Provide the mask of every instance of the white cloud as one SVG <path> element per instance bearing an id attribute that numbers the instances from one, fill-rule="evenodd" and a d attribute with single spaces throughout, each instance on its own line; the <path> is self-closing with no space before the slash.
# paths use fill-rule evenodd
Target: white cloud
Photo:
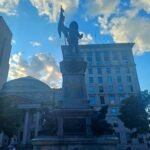
<path id="1" fill-rule="evenodd" d="M 85 15 L 88 17 L 95 17 L 99 15 L 104 15 L 102 16 L 108 18 L 110 16 L 114 13 L 115 13 L 120 1 L 118 0 L 90 0 L 92 1 L 86 0 L 85 5 L 86 11 Z"/>
<path id="2" fill-rule="evenodd" d="M 101 30 L 101 34 L 110 34 L 115 42 L 135 42 L 134 52 L 140 54 L 147 51 L 150 51 L 150 19 L 148 19 L 140 17 L 134 16 L 136 17 L 121 16 L 123 17 L 117 17 L 112 19 L 110 22 L 103 25 L 103 22 L 105 21 L 99 21 L 101 24 L 103 28 L 103 30 Z M 106 28 L 103 27 L 107 26 L 106 27 Z"/>
<path id="3" fill-rule="evenodd" d="M 137 9 L 140 10 L 144 9 L 142 10 L 144 10 L 148 13 L 150 14 L 150 1 L 148 0 L 131 0 L 131 5 Z"/>
<path id="4" fill-rule="evenodd" d="M 50 54 L 44 53 L 38 53 L 29 57 L 28 60 L 23 59 L 22 57 L 22 53 L 18 53 L 16 54 L 15 54 L 11 57 L 9 73 L 9 79 L 14 79 L 27 76 L 31 76 L 40 80 L 46 83 L 50 86 L 53 86 L 54 88 L 54 85 L 58 87 L 59 86 L 60 88 L 61 84 L 61 73 L 60 73 L 58 65 L 57 65 L 55 60 Z"/>
<path id="5" fill-rule="evenodd" d="M 92 43 L 94 43 L 93 38 L 91 35 L 92 34 L 85 34 L 84 32 L 80 32 L 82 35 L 83 33 L 83 38 L 79 40 L 79 44 L 84 45 Z"/>
<path id="6" fill-rule="evenodd" d="M 14 44 L 16 44 L 16 42 L 13 38 L 11 42 L 12 46 Z"/>
<path id="7" fill-rule="evenodd" d="M 148 13 L 150 12 L 150 5 L 149 0 L 139 0 L 141 1 L 135 0 L 131 0 L 130 3 L 130 4 L 123 12 L 122 10 L 116 11 L 116 12 L 112 9 L 113 11 L 108 12 L 110 13 L 105 13 L 102 15 L 101 16 L 102 13 L 99 14 L 99 17 L 97 11 L 96 10 L 93 14 L 98 16 L 98 21 L 99 25 L 97 25 L 97 27 L 99 26 L 100 28 L 100 34 L 105 34 L 109 35 L 113 38 L 114 42 L 134 42 L 135 44 L 134 49 L 133 49 L 135 53 L 140 54 L 145 52 L 150 51 L 150 18 L 149 18 L 145 16 L 138 16 L 138 12 L 143 9 Z M 108 16 L 112 16 L 112 17 L 108 19 L 107 15 Z M 100 1 L 93 1 L 98 3 Z M 111 14 L 115 13 L 114 16 Z"/>
<path id="8" fill-rule="evenodd" d="M 40 42 L 35 41 L 31 41 L 30 43 L 32 46 L 33 47 L 38 47 L 42 45 Z"/>
<path id="9" fill-rule="evenodd" d="M 49 17 L 49 20 L 52 22 L 56 22 L 59 15 L 59 13 L 61 5 L 63 6 L 63 8 L 67 11 L 65 12 L 71 13 L 75 11 L 79 4 L 79 0 L 72 0 L 74 1 L 68 0 L 30 0 L 31 4 L 37 9 L 39 15 L 42 16 L 44 15 Z"/>
<path id="10" fill-rule="evenodd" d="M 54 37 L 50 35 L 48 38 L 49 41 L 51 42 L 55 40 L 55 37 Z"/>
<path id="11" fill-rule="evenodd" d="M 16 10 L 19 3 L 19 0 L 0 0 L 0 12 L 3 13 L 4 13 L 8 15 L 16 15 L 17 11 L 18 10 Z"/>

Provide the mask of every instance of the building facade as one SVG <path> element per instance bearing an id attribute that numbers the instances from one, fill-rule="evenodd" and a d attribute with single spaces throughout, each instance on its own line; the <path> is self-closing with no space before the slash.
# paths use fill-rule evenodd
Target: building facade
<path id="1" fill-rule="evenodd" d="M 140 91 L 139 81 L 138 80 L 136 68 L 132 51 L 134 44 L 132 43 L 117 43 L 113 44 L 101 44 L 85 45 L 81 45 L 79 49 L 82 56 L 87 63 L 87 68 L 85 76 L 87 92 L 88 93 L 88 97 L 91 107 L 98 110 L 104 105 L 108 105 L 107 121 L 114 125 L 115 130 L 120 140 L 120 147 L 126 147 L 131 146 L 139 148 L 143 149 L 146 145 L 139 145 L 139 141 L 135 139 L 134 144 L 131 145 L 129 137 L 130 132 L 117 117 L 119 114 L 119 109 L 122 101 L 126 98 L 133 95 L 137 95 Z"/>
<path id="2" fill-rule="evenodd" d="M 11 44 L 12 34 L 10 30 L 5 22 L 1 16 L 0 17 L 0 88 L 1 88 L 3 84 L 7 81 L 9 66 L 9 61 L 11 49 Z"/>
<path id="3" fill-rule="evenodd" d="M 118 44 L 114 43 L 116 44 L 102 44 L 84 45 L 80 46 L 81 55 L 84 57 L 85 61 L 87 61 L 87 69 L 85 77 L 86 81 L 88 97 L 90 101 L 91 106 L 96 107 L 100 107 L 106 104 L 112 107 L 111 111 L 113 115 L 113 113 L 117 112 L 117 108 L 120 104 L 123 99 L 132 95 L 134 95 L 140 92 L 140 88 L 136 70 L 136 66 L 134 60 L 132 52 L 132 48 L 134 44 L 130 43 L 126 43 Z"/>

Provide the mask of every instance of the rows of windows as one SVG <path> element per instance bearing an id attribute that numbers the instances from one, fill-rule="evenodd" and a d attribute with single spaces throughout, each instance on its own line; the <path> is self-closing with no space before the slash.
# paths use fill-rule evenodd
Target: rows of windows
<path id="1" fill-rule="evenodd" d="M 118 85 L 114 90 L 114 88 L 113 85 L 105 86 L 105 87 L 102 85 L 101 84 L 98 88 L 98 92 L 101 93 L 107 92 L 110 93 L 114 92 L 115 89 L 115 92 L 117 92 L 121 93 L 125 91 L 124 86 L 122 85 Z M 95 86 L 90 86 L 88 89 L 88 93 L 97 93 L 97 87 Z M 126 91 L 130 92 L 134 92 L 134 89 L 132 85 L 128 85 L 126 88 L 128 89 Z"/>
<path id="2" fill-rule="evenodd" d="M 102 105 L 107 104 L 109 103 L 110 104 L 115 104 L 116 99 L 116 95 L 114 94 L 109 95 L 107 97 L 107 101 L 108 99 L 107 103 L 106 102 L 106 96 L 102 95 L 99 95 L 100 104 Z M 96 105 L 96 95 L 94 94 L 90 94 L 89 96 L 90 104 L 92 105 Z M 118 96 L 120 102 L 121 102 L 125 99 L 125 95 L 123 94 L 122 94 Z"/>
<path id="3" fill-rule="evenodd" d="M 112 71 L 116 73 L 116 74 L 120 74 L 122 70 L 120 69 L 123 69 L 123 72 L 121 73 L 125 73 L 129 74 L 130 73 L 130 69 L 127 67 L 121 68 L 117 66 L 118 67 L 108 68 L 97 68 L 95 73 L 99 74 L 100 75 L 105 73 L 106 74 L 111 74 L 112 72 Z M 92 75 L 93 73 L 94 75 L 94 69 L 91 67 L 90 67 L 86 70 L 88 70 L 88 74 Z"/>
<path id="4" fill-rule="evenodd" d="M 109 60 L 111 58 L 114 60 L 118 60 L 119 59 L 123 60 L 127 60 L 130 55 L 127 51 L 89 51 L 84 54 L 88 57 L 93 57 L 94 56 L 96 58 L 102 59 L 100 58 L 102 57 L 107 60 Z"/>
<path id="5" fill-rule="evenodd" d="M 97 105 L 96 104 L 96 96 L 94 95 L 90 95 L 89 97 L 90 101 L 90 105 L 93 106 Z M 115 96 L 111 95 L 110 94 L 109 99 L 111 104 L 114 104 L 115 98 Z M 116 115 L 117 113 L 117 108 L 113 107 L 115 108 L 111 108 L 111 113 L 112 115 Z M 104 96 L 100 96 L 100 102 L 102 105 L 105 104 L 105 97 Z"/>
<path id="6" fill-rule="evenodd" d="M 117 81 L 117 83 L 120 83 L 118 84 L 123 83 L 123 80 L 121 76 L 117 76 L 113 79 L 111 76 L 108 76 L 104 78 L 105 77 L 99 76 L 98 78 L 97 76 L 97 80 L 96 82 L 100 84 L 103 84 L 104 83 L 104 79 L 107 84 L 112 84 L 114 79 Z M 131 76 L 126 76 L 125 82 L 131 83 L 132 81 Z M 94 83 L 94 79 L 95 81 L 96 79 L 96 78 L 92 77 L 93 76 L 89 77 L 89 82 L 90 84 Z"/>
<path id="7" fill-rule="evenodd" d="M 104 51 L 103 55 L 99 53 L 95 54 L 95 57 L 92 52 L 88 53 L 87 54 L 85 60 L 87 61 L 90 66 L 94 61 L 94 58 L 97 65 L 100 65 L 102 62 L 109 63 L 104 65 L 109 65 L 110 63 L 110 62 L 114 61 L 112 62 L 117 62 L 121 60 L 122 63 L 124 64 L 128 64 L 130 54 L 129 56 L 128 53 L 123 52 L 120 57 L 117 53 L 117 52 L 112 53 L 112 57 L 110 54 L 111 53 L 105 52 Z"/>
<path id="8" fill-rule="evenodd" d="M 116 61 L 110 62 L 112 61 L 95 61 L 97 62 L 92 61 L 92 60 L 90 57 L 89 60 L 91 59 L 91 61 L 89 61 L 87 59 L 87 63 L 88 67 L 96 66 L 100 67 L 101 66 L 105 66 L 110 67 L 112 65 L 119 65 L 117 64 L 122 65 L 123 65 L 127 66 L 129 63 L 130 62 L 126 60 L 125 62 L 125 60 L 120 62 Z"/>

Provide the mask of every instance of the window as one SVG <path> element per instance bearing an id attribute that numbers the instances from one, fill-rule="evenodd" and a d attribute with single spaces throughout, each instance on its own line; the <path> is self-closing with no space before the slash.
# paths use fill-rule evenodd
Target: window
<path id="1" fill-rule="evenodd" d="M 120 83 L 122 82 L 122 80 L 121 76 L 117 76 L 117 82 Z"/>
<path id="2" fill-rule="evenodd" d="M 93 77 L 89 77 L 89 83 L 94 83 L 94 81 Z"/>
<path id="3" fill-rule="evenodd" d="M 87 54 L 88 57 L 90 57 L 94 54 L 90 51 L 88 51 Z"/>
<path id="4" fill-rule="evenodd" d="M 91 68 L 89 68 L 88 71 L 89 74 L 93 74 L 93 69 Z"/>
<path id="5" fill-rule="evenodd" d="M 128 73 L 130 73 L 130 69 L 127 67 L 126 69 L 125 67 L 125 72 Z"/>
<path id="6" fill-rule="evenodd" d="M 110 66 L 111 62 L 110 64 L 110 61 L 106 61 L 104 62 L 106 66 Z"/>
<path id="7" fill-rule="evenodd" d="M 90 105 L 93 106 L 96 104 L 96 95 L 89 95 L 89 97 Z"/>
<path id="8" fill-rule="evenodd" d="M 104 96 L 100 96 L 100 100 L 101 104 L 105 104 L 105 100 Z"/>
<path id="9" fill-rule="evenodd" d="M 127 76 L 127 82 L 131 82 L 131 76 Z"/>
<path id="10" fill-rule="evenodd" d="M 111 74 L 111 69 L 110 68 L 106 68 L 106 72 L 107 74 Z"/>
<path id="11" fill-rule="evenodd" d="M 93 86 L 91 87 L 89 87 L 88 92 L 91 94 L 95 93 L 95 87 Z"/>
<path id="12" fill-rule="evenodd" d="M 118 54 L 119 53 L 115 51 L 111 54 L 113 55 L 113 60 L 118 60 L 119 59 Z"/>
<path id="13" fill-rule="evenodd" d="M 107 87 L 107 92 L 113 92 L 113 86 L 111 85 Z"/>
<path id="14" fill-rule="evenodd" d="M 123 92 L 123 87 L 124 86 L 120 85 L 118 87 L 118 92 Z"/>
<path id="15" fill-rule="evenodd" d="M 129 92 L 133 92 L 134 90 L 132 85 L 130 85 L 129 88 Z"/>
<path id="16" fill-rule="evenodd" d="M 113 115 L 117 115 L 117 108 L 112 108 L 111 111 L 112 116 Z"/>
<path id="17" fill-rule="evenodd" d="M 101 60 L 100 57 L 101 56 L 96 56 L 95 58 L 97 63 L 98 62 Z"/>
<path id="18" fill-rule="evenodd" d="M 99 90 L 100 94 L 102 92 L 104 92 L 104 90 L 103 86 L 99 86 Z"/>
<path id="19" fill-rule="evenodd" d="M 102 69 L 100 68 L 98 68 L 97 71 L 98 74 L 102 74 Z"/>
<path id="20" fill-rule="evenodd" d="M 107 77 L 107 82 L 110 84 L 112 84 L 112 77 L 108 76 L 110 77 Z"/>
<path id="21" fill-rule="evenodd" d="M 113 95 L 109 95 L 109 100 L 110 104 L 114 104 L 115 100 L 115 96 Z"/>
<path id="22" fill-rule="evenodd" d="M 109 56 L 104 56 L 104 61 L 109 61 L 110 60 Z"/>
<path id="23" fill-rule="evenodd" d="M 92 62 L 92 57 L 87 57 L 87 61 L 90 62 Z"/>
<path id="24" fill-rule="evenodd" d="M 100 55 L 100 51 L 96 51 L 94 52 L 95 56 L 99 56 Z"/>
<path id="25" fill-rule="evenodd" d="M 129 62 L 126 60 L 125 60 L 121 62 L 125 65 L 128 65 Z"/>
<path id="26" fill-rule="evenodd" d="M 125 51 L 124 51 L 121 53 L 122 57 L 123 60 L 127 60 L 128 58 L 128 53 Z"/>
<path id="27" fill-rule="evenodd" d="M 119 95 L 119 100 L 122 101 L 125 99 L 125 95 Z"/>
<path id="28" fill-rule="evenodd" d="M 103 82 L 103 78 L 102 77 L 98 77 L 98 83 L 102 84 Z"/>
<path id="29" fill-rule="evenodd" d="M 98 66 L 102 65 L 103 64 L 99 61 L 97 61 L 96 64 Z"/>
<path id="30" fill-rule="evenodd" d="M 119 74 L 120 72 L 120 67 L 115 67 L 115 72 Z"/>

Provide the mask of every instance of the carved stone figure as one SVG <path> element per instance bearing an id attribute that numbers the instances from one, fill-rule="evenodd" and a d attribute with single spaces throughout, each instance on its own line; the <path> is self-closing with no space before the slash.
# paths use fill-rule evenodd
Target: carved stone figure
<path id="1" fill-rule="evenodd" d="M 58 25 L 58 32 L 61 38 L 61 32 L 62 32 L 67 40 L 69 47 L 69 48 L 73 54 L 73 50 L 75 50 L 75 52 L 77 55 L 79 51 L 78 48 L 78 40 L 82 38 L 83 36 L 83 34 L 80 34 L 78 30 L 78 23 L 76 21 L 72 21 L 69 26 L 69 28 L 64 25 L 65 17 L 63 14 L 64 12 L 63 8 L 61 7 L 60 17 Z"/>

